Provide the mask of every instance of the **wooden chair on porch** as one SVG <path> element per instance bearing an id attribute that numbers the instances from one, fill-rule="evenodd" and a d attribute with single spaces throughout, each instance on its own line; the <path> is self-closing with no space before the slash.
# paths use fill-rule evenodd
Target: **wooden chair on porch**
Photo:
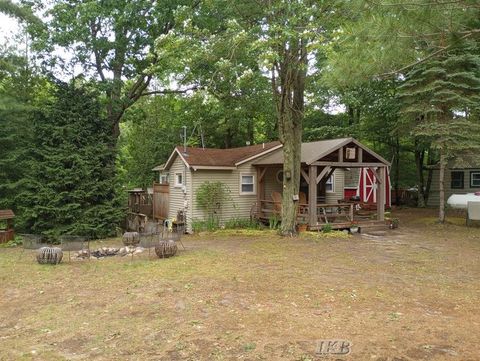
<path id="1" fill-rule="evenodd" d="M 277 215 L 281 215 L 282 207 L 282 195 L 278 192 L 274 191 L 271 193 L 271 197 L 273 201 L 273 213 Z"/>

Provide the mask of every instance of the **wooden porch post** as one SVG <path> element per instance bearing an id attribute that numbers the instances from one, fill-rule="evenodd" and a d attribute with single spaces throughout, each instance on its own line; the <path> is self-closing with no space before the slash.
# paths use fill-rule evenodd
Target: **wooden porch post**
<path id="1" fill-rule="evenodd" d="M 377 219 L 380 221 L 384 221 L 385 217 L 385 203 L 386 179 L 385 175 L 386 171 L 386 167 L 378 167 L 376 171 L 376 177 L 378 181 L 377 184 L 376 194 L 377 206 Z"/>
<path id="2" fill-rule="evenodd" d="M 316 226 L 317 220 L 316 208 L 317 204 L 317 166 L 311 165 L 309 167 L 309 178 L 308 193 L 309 193 L 308 197 L 309 219 L 309 226 L 312 227 Z"/>
<path id="3" fill-rule="evenodd" d="M 257 192 L 257 217 L 261 217 L 262 215 L 262 206 L 261 201 L 265 199 L 264 174 L 265 176 L 266 168 L 257 167 L 257 182 L 256 186 Z"/>

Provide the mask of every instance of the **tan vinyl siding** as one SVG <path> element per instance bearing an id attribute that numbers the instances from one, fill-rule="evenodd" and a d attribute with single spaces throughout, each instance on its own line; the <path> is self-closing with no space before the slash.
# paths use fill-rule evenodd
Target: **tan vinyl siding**
<path id="1" fill-rule="evenodd" d="M 445 202 L 453 194 L 461 194 L 472 193 L 480 191 L 480 188 L 470 188 L 470 172 L 480 172 L 480 168 L 476 168 L 474 169 L 447 169 L 445 173 L 445 180 L 444 184 L 445 188 Z M 433 207 L 439 206 L 439 170 L 434 168 L 432 176 L 432 182 L 431 187 L 427 205 Z M 451 189 L 451 171 L 464 171 L 464 189 Z"/>
<path id="2" fill-rule="evenodd" d="M 265 200 L 272 201 L 272 197 L 271 196 L 272 192 L 276 191 L 277 192 L 282 193 L 283 186 L 282 183 L 278 182 L 277 179 L 277 173 L 284 168 L 279 166 L 280 167 L 268 167 L 267 169 L 264 177 L 265 181 Z"/>
<path id="3" fill-rule="evenodd" d="M 344 197 L 344 170 L 342 169 L 336 169 L 333 174 L 334 178 L 334 192 L 326 192 L 326 203 L 337 203 L 337 200 L 345 198 Z"/>
<path id="4" fill-rule="evenodd" d="M 192 218 L 188 216 L 191 214 L 191 203 L 190 199 L 191 191 L 191 172 L 185 165 L 185 164 L 178 155 L 169 170 L 169 219 L 176 218 L 179 210 L 183 210 L 186 211 L 187 219 Z M 177 173 L 182 173 L 184 178 L 184 183 L 186 186 L 186 194 L 181 187 L 176 187 L 175 184 L 176 180 L 175 179 Z"/>
<path id="5" fill-rule="evenodd" d="M 196 191 L 205 181 L 214 182 L 220 181 L 225 184 L 231 192 L 232 201 L 227 201 L 221 208 L 219 212 L 220 225 L 224 225 L 225 221 L 234 218 L 250 218 L 250 214 L 252 207 L 256 201 L 256 192 L 252 195 L 240 195 L 240 173 L 254 174 L 255 189 L 256 188 L 257 176 L 256 169 L 248 163 L 240 166 L 234 170 L 198 170 L 192 172 L 192 186 L 193 192 L 191 220 L 204 220 L 207 216 L 203 210 L 197 206 L 195 198 Z"/>

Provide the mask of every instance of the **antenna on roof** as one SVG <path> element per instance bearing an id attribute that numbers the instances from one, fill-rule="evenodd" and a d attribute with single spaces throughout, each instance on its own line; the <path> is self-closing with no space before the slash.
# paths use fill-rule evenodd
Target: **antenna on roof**
<path id="1" fill-rule="evenodd" d="M 187 140 L 186 136 L 187 132 L 187 126 L 184 125 L 182 128 L 183 128 L 183 137 L 184 145 L 184 149 L 183 153 L 186 154 L 187 152 L 187 148 L 186 150 L 187 144 L 186 146 Z"/>

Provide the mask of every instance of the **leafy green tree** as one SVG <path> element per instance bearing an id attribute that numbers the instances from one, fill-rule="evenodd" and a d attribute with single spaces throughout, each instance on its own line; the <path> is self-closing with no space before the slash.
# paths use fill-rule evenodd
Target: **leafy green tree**
<path id="1" fill-rule="evenodd" d="M 116 201 L 115 188 L 115 171 L 112 160 L 114 154 L 111 148 L 111 134 L 109 124 L 102 115 L 100 102 L 96 93 L 72 82 L 71 84 L 57 84 L 50 100 L 44 103 L 34 117 L 33 143 L 34 147 L 33 158 L 30 163 L 32 171 L 28 178 L 29 188 L 22 195 L 23 203 L 20 208 L 25 223 L 24 227 L 30 231 L 54 236 L 60 234 L 77 234 L 95 237 L 105 237 L 115 231 L 122 213 Z"/>
<path id="2" fill-rule="evenodd" d="M 154 51 L 154 42 L 160 35 L 169 33 L 175 26 L 173 14 L 179 5 L 196 6 L 196 1 L 180 0 L 166 0 L 153 2 L 148 0 L 93 1 L 87 0 L 54 0 L 51 7 L 46 9 L 46 14 L 50 19 L 47 24 L 47 33 L 34 32 L 36 48 L 50 53 L 55 46 L 61 46 L 73 52 L 72 65 L 81 65 L 86 75 L 91 75 L 99 82 L 98 88 L 104 95 L 107 118 L 110 123 L 112 136 L 111 140 L 114 144 L 120 135 L 120 122 L 125 111 L 143 96 L 154 93 L 169 93 L 169 89 L 160 89 L 149 90 L 153 77 L 152 68 L 155 64 L 157 83 L 164 84 L 168 88 L 170 84 L 171 69 L 160 68 L 161 60 Z"/>
<path id="3" fill-rule="evenodd" d="M 0 0 L 0 13 L 2 13 L 28 23 L 42 26 L 43 24 L 41 20 L 33 14 L 32 10 L 30 7 L 13 3 L 11 0 Z"/>

